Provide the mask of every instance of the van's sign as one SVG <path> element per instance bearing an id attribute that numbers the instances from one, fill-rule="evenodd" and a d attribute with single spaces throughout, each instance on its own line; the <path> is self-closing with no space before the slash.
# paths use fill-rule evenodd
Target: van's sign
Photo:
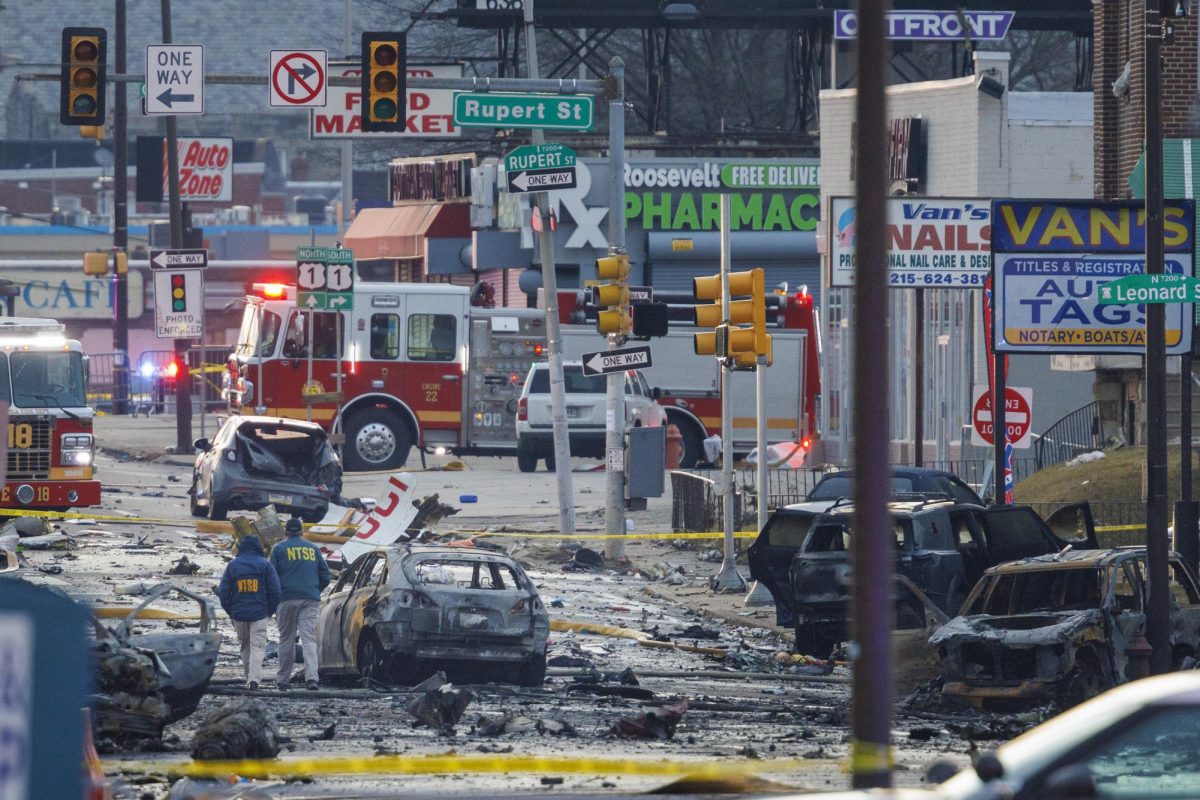
<path id="1" fill-rule="evenodd" d="M 992 242 L 995 265 L 995 348 L 998 352 L 1144 354 L 1146 339 L 1144 302 L 1116 304 L 1100 301 L 1105 284 L 1145 273 L 1145 214 L 1139 203 L 994 200 Z M 1169 275 L 1191 276 L 1194 257 L 1194 207 L 1190 201 L 1169 201 L 1164 208 L 1164 270 Z M 1186 353 L 1191 345 L 1191 305 L 1175 303 L 1166 306 L 1166 346 L 1169 354 Z"/>
<path id="2" fill-rule="evenodd" d="M 989 201 L 983 199 L 909 198 L 889 198 L 887 212 L 888 284 L 895 288 L 977 288 L 982 286 L 990 268 L 991 211 Z M 854 283 L 857 230 L 855 199 L 850 197 L 833 197 L 830 202 L 828 252 L 831 287 L 851 287 Z"/>
<path id="3" fill-rule="evenodd" d="M 410 86 L 406 93 L 407 101 L 406 130 L 402 132 L 363 132 L 361 128 L 361 88 L 331 85 L 327 89 L 327 102 L 325 107 L 312 109 L 310 128 L 311 138 L 316 139 L 405 137 L 410 138 L 459 138 L 462 130 L 453 123 L 453 90 L 414 89 Z M 462 78 L 461 65 L 440 65 L 420 66 L 409 64 L 406 74 L 411 78 Z M 338 66 L 330 65 L 330 75 L 358 76 L 362 73 L 359 65 L 346 65 Z"/>

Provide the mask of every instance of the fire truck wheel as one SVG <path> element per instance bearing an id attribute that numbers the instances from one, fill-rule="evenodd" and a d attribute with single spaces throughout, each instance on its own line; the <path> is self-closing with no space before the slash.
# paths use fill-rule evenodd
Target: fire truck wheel
<path id="1" fill-rule="evenodd" d="M 684 469 L 693 469 L 704 459 L 703 446 L 703 437 L 692 423 L 685 423 L 679 426 L 683 441 L 683 452 L 679 466 Z"/>
<path id="2" fill-rule="evenodd" d="M 385 409 L 370 408 L 354 414 L 350 419 L 347 432 L 344 462 L 346 470 L 357 471 L 400 468 L 406 463 L 412 444 L 411 434 L 405 423 L 393 413 Z"/>
<path id="3" fill-rule="evenodd" d="M 550 472 L 556 472 L 556 462 L 555 457 L 553 453 L 552 453 L 545 456 L 544 460 L 545 462 L 546 470 Z"/>
<path id="4" fill-rule="evenodd" d="M 531 473 L 536 471 L 538 462 L 538 457 L 534 454 L 524 450 L 518 449 L 517 456 L 517 462 L 520 472 L 525 473 Z"/>

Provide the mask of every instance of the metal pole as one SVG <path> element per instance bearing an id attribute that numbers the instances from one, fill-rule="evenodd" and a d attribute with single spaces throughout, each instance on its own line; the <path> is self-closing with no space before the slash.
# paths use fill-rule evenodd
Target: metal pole
<path id="1" fill-rule="evenodd" d="M 994 460 L 994 505 L 1004 505 L 1006 495 L 1005 484 L 1006 404 L 1006 382 L 1005 355 L 1001 353 L 994 353 L 994 375 L 992 403 L 992 409 Z"/>
<path id="2" fill-rule="evenodd" d="M 550 227 L 548 194 L 539 191 L 535 196 L 535 211 L 541 219 L 539 238 L 539 261 L 542 273 L 546 316 L 548 361 L 549 365 L 554 447 L 561 533 L 565 535 L 573 535 L 575 531 L 575 515 L 568 429 L 567 429 L 562 347 L 558 309 L 556 271 L 553 237 Z M 533 0 L 524 2 L 524 17 L 527 48 L 527 69 L 529 78 L 536 79 L 539 73 L 535 29 L 533 19 Z M 532 141 L 535 145 L 544 143 L 543 130 L 534 128 L 532 132 Z"/>
<path id="3" fill-rule="evenodd" d="M 756 400 L 756 446 L 758 455 L 757 468 L 757 530 L 761 532 L 766 525 L 768 513 L 769 491 L 769 478 L 767 458 L 766 419 L 766 365 L 761 363 L 755 366 Z M 803 439 L 804 431 L 802 427 L 797 433 Z"/>
<path id="4" fill-rule="evenodd" d="M 605 530 L 608 535 L 624 534 L 626 530 L 624 447 L 625 419 L 625 374 L 621 372 L 607 375 L 606 452 L 606 481 Z M 610 253 L 625 253 L 624 196 L 624 114 L 625 108 L 624 85 L 624 63 L 618 56 L 610 61 L 610 72 L 615 79 L 617 88 L 616 97 L 609 99 L 609 205 L 608 236 Z M 622 539 L 606 539 L 606 558 L 615 559 L 625 555 L 625 544 Z M 622 336 L 608 336 L 608 350 L 620 347 Z"/>
<path id="5" fill-rule="evenodd" d="M 114 358 L 113 373 L 114 381 L 113 414 L 128 414 L 129 388 L 128 283 L 127 274 L 118 274 L 115 263 L 119 251 L 128 250 L 128 169 L 127 94 L 125 82 L 114 85 L 113 122 L 114 154 L 114 218 L 113 241 L 114 254 L 113 299 L 114 327 L 113 332 Z M 124 73 L 126 67 L 126 0 L 116 0 L 114 42 L 116 71 Z"/>
<path id="6" fill-rule="evenodd" d="M 732 386 L 732 359 L 722 358 L 721 367 L 722 480 L 721 484 L 723 515 L 723 558 L 720 570 L 711 581 L 712 588 L 718 591 L 743 591 L 747 584 L 736 568 L 734 542 L 735 520 L 734 500 Z M 721 307 L 722 324 L 727 325 L 730 317 L 729 276 L 731 269 L 731 202 L 729 193 L 722 193 L 720 197 L 720 227 Z"/>
<path id="7" fill-rule="evenodd" d="M 925 377 L 925 290 L 918 287 L 915 291 L 914 308 L 914 371 L 912 392 L 914 412 L 914 447 L 913 464 L 917 467 L 923 466 L 925 397 L 924 391 Z"/>
<path id="8" fill-rule="evenodd" d="M 176 453 L 190 453 L 192 448 L 191 435 L 192 413 L 190 375 L 187 358 L 190 339 L 174 339 L 175 358 L 181 366 L 181 373 L 176 380 Z M 180 195 L 176 116 L 165 116 L 167 145 L 170 240 L 172 249 L 179 249 L 183 247 L 182 205 Z M 163 44 L 172 42 L 171 0 L 160 0 Z"/>
<path id="9" fill-rule="evenodd" d="M 342 219 L 342 227 L 338 234 L 344 234 L 351 222 L 354 210 L 353 189 L 353 139 L 346 139 L 341 144 Z M 343 47 L 344 55 L 347 60 L 352 59 L 351 22 L 350 0 L 343 0 Z"/>
<path id="10" fill-rule="evenodd" d="M 307 373 L 305 389 L 306 393 L 312 385 L 313 381 L 313 372 L 314 322 L 315 312 L 310 308 L 308 309 L 307 324 L 307 345 L 306 349 Z M 313 412 L 311 403 L 305 403 L 306 409 L 306 421 L 311 422 Z"/>
<path id="11" fill-rule="evenodd" d="M 1149 598 L 1146 616 L 1146 637 L 1153 649 L 1150 666 L 1151 674 L 1161 674 L 1172 669 L 1172 655 L 1170 651 L 1170 599 L 1168 591 L 1166 420 L 1165 388 L 1166 368 L 1165 343 L 1165 305 L 1154 303 L 1146 305 L 1147 502 L 1147 563 L 1149 583 Z M 1145 12 L 1145 205 L 1146 274 L 1160 274 L 1164 271 L 1163 252 L 1163 181 L 1161 115 L 1161 47 L 1162 29 L 1158 8 L 1147 2 Z"/>
<path id="12" fill-rule="evenodd" d="M 894 621 L 893 578 L 895 547 L 887 505 L 889 490 L 888 450 L 889 442 L 888 375 L 888 326 L 886 227 L 887 168 L 885 66 L 889 61 L 884 22 L 887 0 L 861 0 L 858 6 L 857 74 L 855 150 L 859 154 L 856 187 L 858 230 L 855 284 L 853 389 L 854 529 L 852 540 L 854 660 L 852 682 L 852 746 L 850 764 L 854 788 L 887 787 L 891 784 L 890 732 L 893 691 L 891 636 Z"/>
<path id="13" fill-rule="evenodd" d="M 1193 500 L 1192 483 L 1193 478 L 1192 459 L 1192 440 L 1193 436 L 1192 417 L 1192 355 L 1186 352 L 1180 358 L 1181 398 L 1180 434 L 1181 484 L 1180 501 L 1175 504 L 1174 523 L 1174 548 L 1194 577 L 1197 573 L 1197 560 L 1198 554 L 1197 541 L 1200 506 Z M 1185 305 L 1185 324 L 1192 319 L 1192 306 Z"/>

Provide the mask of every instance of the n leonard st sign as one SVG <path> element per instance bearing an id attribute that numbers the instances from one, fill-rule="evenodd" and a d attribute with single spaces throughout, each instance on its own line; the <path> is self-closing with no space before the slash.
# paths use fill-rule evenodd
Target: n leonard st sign
<path id="1" fill-rule="evenodd" d="M 1146 341 L 1145 302 L 1114 303 L 1103 300 L 1106 284 L 1145 274 L 1145 227 L 1141 204 L 1117 202 L 994 200 L 992 239 L 995 267 L 994 348 L 999 352 L 1071 354 L 1144 354 Z M 1168 201 L 1164 208 L 1164 270 L 1168 275 L 1191 276 L 1194 259 L 1194 207 L 1191 201 Z M 1167 352 L 1175 356 L 1189 351 L 1191 344 L 1191 305 L 1174 301 L 1165 307 Z"/>
<path id="2" fill-rule="evenodd" d="M 991 214 L 988 199 L 913 198 L 889 198 L 887 209 L 888 283 L 892 288 L 981 288 L 991 269 L 990 241 Z M 850 287 L 854 285 L 856 241 L 856 205 L 853 197 L 832 197 L 830 201 L 827 241 L 830 287 Z"/>

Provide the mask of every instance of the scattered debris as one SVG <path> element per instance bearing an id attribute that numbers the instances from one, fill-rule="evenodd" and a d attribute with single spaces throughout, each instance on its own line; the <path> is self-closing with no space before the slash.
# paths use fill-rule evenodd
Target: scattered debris
<path id="1" fill-rule="evenodd" d="M 586 547 L 582 547 L 575 551 L 571 561 L 564 568 L 565 571 L 589 571 L 601 569 L 605 566 L 603 555 L 596 551 Z"/>
<path id="2" fill-rule="evenodd" d="M 677 703 L 649 709 L 635 717 L 620 718 L 608 733 L 631 738 L 672 739 L 680 721 L 687 710 L 688 704 L 685 699 Z"/>
<path id="3" fill-rule="evenodd" d="M 259 699 L 243 698 L 225 705 L 207 717 L 196 732 L 193 742 L 192 757 L 198 760 L 233 760 L 253 758 L 275 758 L 280 750 L 278 725 L 274 716 Z"/>
<path id="4" fill-rule="evenodd" d="M 49 521 L 42 517 L 18 517 L 6 521 L 0 529 L 0 538 L 9 534 L 16 534 L 19 538 L 47 536 L 53 533 L 53 529 Z"/>
<path id="5" fill-rule="evenodd" d="M 700 561 L 710 563 L 720 563 L 723 559 L 723 554 L 721 550 L 717 549 L 712 549 L 704 551 L 700 554 L 699 559 Z"/>
<path id="6" fill-rule="evenodd" d="M 405 706 L 408 713 L 415 717 L 418 725 L 425 725 L 434 729 L 443 734 L 451 734 L 474 696 L 472 692 L 465 688 L 457 688 L 446 680 L 445 672 L 437 672 L 413 688 L 418 694 Z"/>
<path id="7" fill-rule="evenodd" d="M 172 568 L 168 570 L 168 575 L 176 575 L 187 576 L 194 575 L 201 571 L 200 565 L 194 562 L 190 561 L 185 554 L 176 562 Z"/>
<path id="8" fill-rule="evenodd" d="M 62 533 L 48 533 L 50 534 L 22 537 L 19 545 L 25 550 L 68 550 L 77 548 L 78 544 L 74 538 Z"/>
<path id="9" fill-rule="evenodd" d="M 232 784 L 227 781 L 200 779 L 182 778 L 171 785 L 167 800 L 273 800 L 279 796 L 272 789 L 285 787 L 284 783 L 275 781 L 254 783 L 237 782 Z"/>

